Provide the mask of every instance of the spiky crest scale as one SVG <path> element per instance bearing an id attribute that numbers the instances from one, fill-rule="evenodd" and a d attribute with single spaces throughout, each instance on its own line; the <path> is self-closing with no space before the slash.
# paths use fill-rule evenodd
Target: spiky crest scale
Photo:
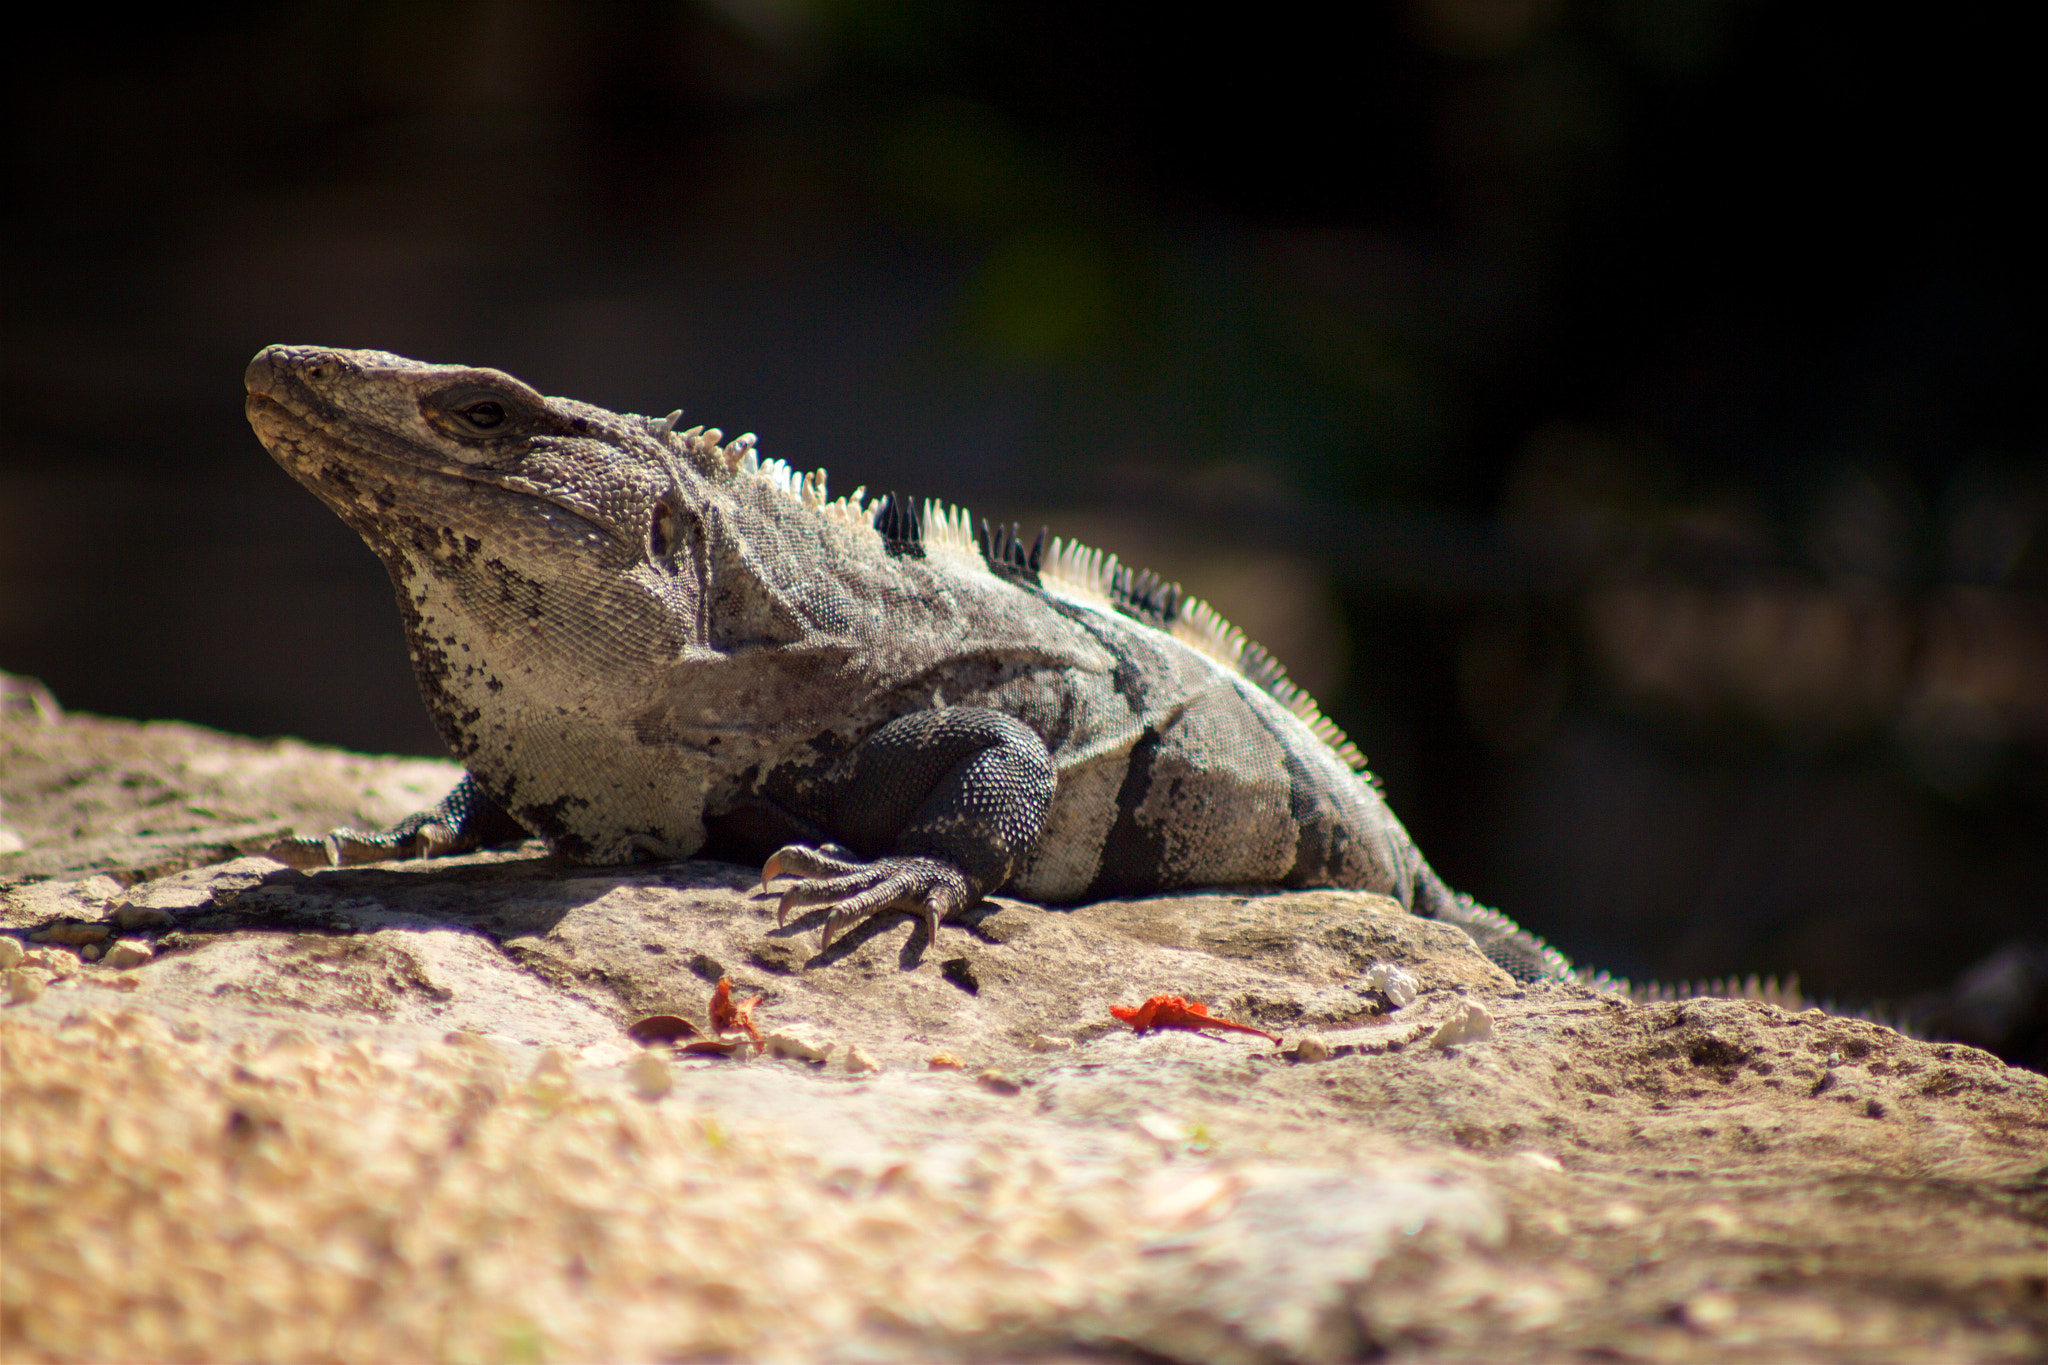
<path id="1" fill-rule="evenodd" d="M 825 470 L 800 473 L 778 458 L 759 459 L 750 433 L 721 448 L 722 432 L 699 428 L 683 434 L 695 456 L 716 457 L 733 478 L 753 478 L 831 523 L 853 529 L 866 528 L 892 553 L 947 559 L 957 568 L 1011 579 L 1024 578 L 1050 594 L 1097 610 L 1114 611 L 1160 629 L 1258 686 L 1294 714 L 1353 771 L 1364 773 L 1367 759 L 1306 693 L 1288 678 L 1281 664 L 1206 603 L 1150 571 L 1127 567 L 1113 554 L 1041 533 L 1027 551 L 1015 527 L 997 528 L 977 520 L 964 508 L 931 498 L 919 505 L 892 493 L 866 503 L 864 486 L 841 500 L 827 502 Z"/>

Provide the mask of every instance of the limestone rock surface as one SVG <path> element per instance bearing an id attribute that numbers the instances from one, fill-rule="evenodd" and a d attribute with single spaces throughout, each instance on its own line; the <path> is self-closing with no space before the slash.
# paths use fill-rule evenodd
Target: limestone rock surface
<path id="1" fill-rule="evenodd" d="M 929 940 L 907 915 L 870 923 L 820 952 L 815 915 L 780 927 L 751 870 L 702 861 L 598 870 L 557 866 L 538 848 L 305 873 L 253 855 L 280 831 L 385 821 L 445 791 L 453 767 L 17 708 L 0 713 L 0 817 L 17 836 L 0 859 L 0 927 L 9 983 L 0 1017 L 1 1338 L 7 1359 L 1151 1359 L 1255 1363 L 1360 1359 L 2029 1360 L 2048 1352 L 2048 1079 L 1963 1046 L 1917 1042 L 1867 1022 L 1726 999 L 1639 1005 L 1577 987 L 1518 988 L 1454 931 L 1363 893 L 1216 891 L 1050 909 L 997 897 Z M 1281 1036 L 1132 1030 L 1109 1012 L 1165 993 Z M 721 977 L 762 1034 L 807 1040 L 778 1059 L 708 1017 Z M 1401 968 L 1420 990 L 1403 1008 L 1365 982 L 1376 963 Z M 626 1030 L 651 1015 L 675 1016 L 649 1049 Z"/>

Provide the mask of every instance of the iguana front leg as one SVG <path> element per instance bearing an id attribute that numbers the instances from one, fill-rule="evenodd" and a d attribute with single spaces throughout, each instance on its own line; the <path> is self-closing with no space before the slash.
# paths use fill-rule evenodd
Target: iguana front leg
<path id="1" fill-rule="evenodd" d="M 527 832 L 483 792 L 467 772 L 453 790 L 435 807 L 414 813 L 380 831 L 368 832 L 345 828 L 333 830 L 323 836 L 291 836 L 275 842 L 266 852 L 270 857 L 298 868 L 341 866 L 388 859 L 444 856 L 529 837 Z"/>
<path id="2" fill-rule="evenodd" d="M 826 825 L 846 846 L 872 856 L 866 861 L 845 847 L 789 844 L 770 855 L 763 868 L 762 885 L 783 874 L 807 879 L 784 892 L 777 909 L 780 921 L 797 907 L 831 906 L 822 935 L 826 945 L 848 925 L 899 908 L 920 915 L 934 940 L 940 922 L 1006 882 L 1033 847 L 1044 823 L 1057 783 L 1050 755 L 1036 733 L 1008 714 L 982 708 L 952 707 L 913 713 L 885 724 L 856 746 Z"/>

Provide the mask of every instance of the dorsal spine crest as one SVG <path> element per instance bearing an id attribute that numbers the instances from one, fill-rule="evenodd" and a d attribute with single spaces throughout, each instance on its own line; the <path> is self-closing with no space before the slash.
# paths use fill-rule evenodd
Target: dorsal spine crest
<path id="1" fill-rule="evenodd" d="M 835 526 L 871 534 L 887 553 L 902 557 L 944 559 L 961 568 L 988 573 L 1094 609 L 1114 612 L 1159 629 L 1246 679 L 1282 704 L 1350 768 L 1363 774 L 1367 761 L 1336 724 L 1324 715 L 1311 697 L 1288 678 L 1282 665 L 1207 603 L 1151 571 L 1127 567 L 1113 554 L 1040 532 L 1027 548 L 1016 525 L 1001 527 L 974 518 L 966 509 L 931 498 L 919 504 L 891 492 L 868 503 L 864 485 L 845 499 L 828 500 L 825 470 L 800 473 L 779 458 L 759 458 L 751 433 L 722 448 L 719 430 L 698 428 L 681 434 L 695 453 L 715 454 L 735 478 L 754 478 Z"/>

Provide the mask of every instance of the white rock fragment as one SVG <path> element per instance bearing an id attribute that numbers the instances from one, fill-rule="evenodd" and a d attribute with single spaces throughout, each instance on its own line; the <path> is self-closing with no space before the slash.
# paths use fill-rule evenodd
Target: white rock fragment
<path id="1" fill-rule="evenodd" d="M 850 1043 L 842 1055 L 842 1064 L 845 1071 L 857 1073 L 869 1073 L 881 1070 L 881 1063 L 857 1043 Z"/>
<path id="2" fill-rule="evenodd" d="M 1327 1042 L 1316 1034 L 1306 1034 L 1299 1039 L 1294 1050 L 1294 1056 L 1298 1062 L 1318 1062 L 1328 1060 L 1333 1054 L 1333 1050 Z"/>
<path id="3" fill-rule="evenodd" d="M 1554 1156 L 1538 1150 L 1524 1150 L 1516 1154 L 1516 1159 L 1538 1169 L 1553 1173 L 1562 1173 L 1563 1169 L 1561 1162 Z"/>
<path id="4" fill-rule="evenodd" d="M 763 1040 L 765 1051 L 772 1057 L 811 1063 L 825 1063 L 836 1046 L 835 1042 L 823 1040 L 805 1031 L 790 1029 L 767 1034 Z"/>
<path id="5" fill-rule="evenodd" d="M 626 1069 L 627 1079 L 635 1094 L 644 1100 L 653 1101 L 666 1096 L 673 1088 L 673 1076 L 669 1061 L 657 1050 L 645 1050 L 631 1062 Z"/>
<path id="6" fill-rule="evenodd" d="M 32 971 L 17 969 L 8 972 L 5 978 L 9 1004 L 20 1004 L 33 1002 L 43 994 L 44 984 L 42 977 Z"/>
<path id="7" fill-rule="evenodd" d="M 1034 1033 L 1026 1043 L 1028 1050 L 1039 1053 L 1072 1051 L 1075 1046 L 1075 1041 L 1069 1037 L 1038 1034 Z"/>
<path id="8" fill-rule="evenodd" d="M 1145 1223 L 1170 1227 L 1212 1222 L 1229 1211 L 1239 1191 L 1240 1182 L 1233 1176 L 1204 1167 L 1168 1166 L 1158 1170 L 1141 1185 L 1138 1217 Z"/>
<path id="9" fill-rule="evenodd" d="M 1623 1231 L 1639 1225 L 1645 1220 L 1646 1214 L 1639 1206 L 1623 1201 L 1615 1201 L 1607 1204 L 1600 1210 L 1593 1221 L 1593 1225 L 1606 1230 Z"/>
<path id="10" fill-rule="evenodd" d="M 128 969 L 152 960 L 153 948 L 148 942 L 135 940 L 119 940 L 109 948 L 102 959 L 105 965 L 118 969 Z"/>
<path id="11" fill-rule="evenodd" d="M 1413 974 L 1392 963 L 1380 962 L 1368 967 L 1363 980 L 1364 989 L 1380 991 L 1394 1009 L 1403 1008 L 1412 1003 L 1419 993 L 1419 983 Z"/>
<path id="12" fill-rule="evenodd" d="M 9 936 L 0 936 L 0 970 L 10 970 L 18 966 L 26 957 L 26 951 L 19 941 Z"/>
<path id="13" fill-rule="evenodd" d="M 1434 1032 L 1429 1041 L 1432 1048 L 1445 1049 L 1466 1044 L 1491 1040 L 1494 1036 L 1494 1020 L 1488 1011 L 1478 1001 L 1467 1001 Z"/>
<path id="14" fill-rule="evenodd" d="M 1147 1136 L 1158 1142 L 1172 1146 L 1188 1141 L 1193 1134 L 1189 1125 L 1165 1115 L 1154 1113 L 1138 1115 L 1134 1121 L 1136 1127 Z"/>

